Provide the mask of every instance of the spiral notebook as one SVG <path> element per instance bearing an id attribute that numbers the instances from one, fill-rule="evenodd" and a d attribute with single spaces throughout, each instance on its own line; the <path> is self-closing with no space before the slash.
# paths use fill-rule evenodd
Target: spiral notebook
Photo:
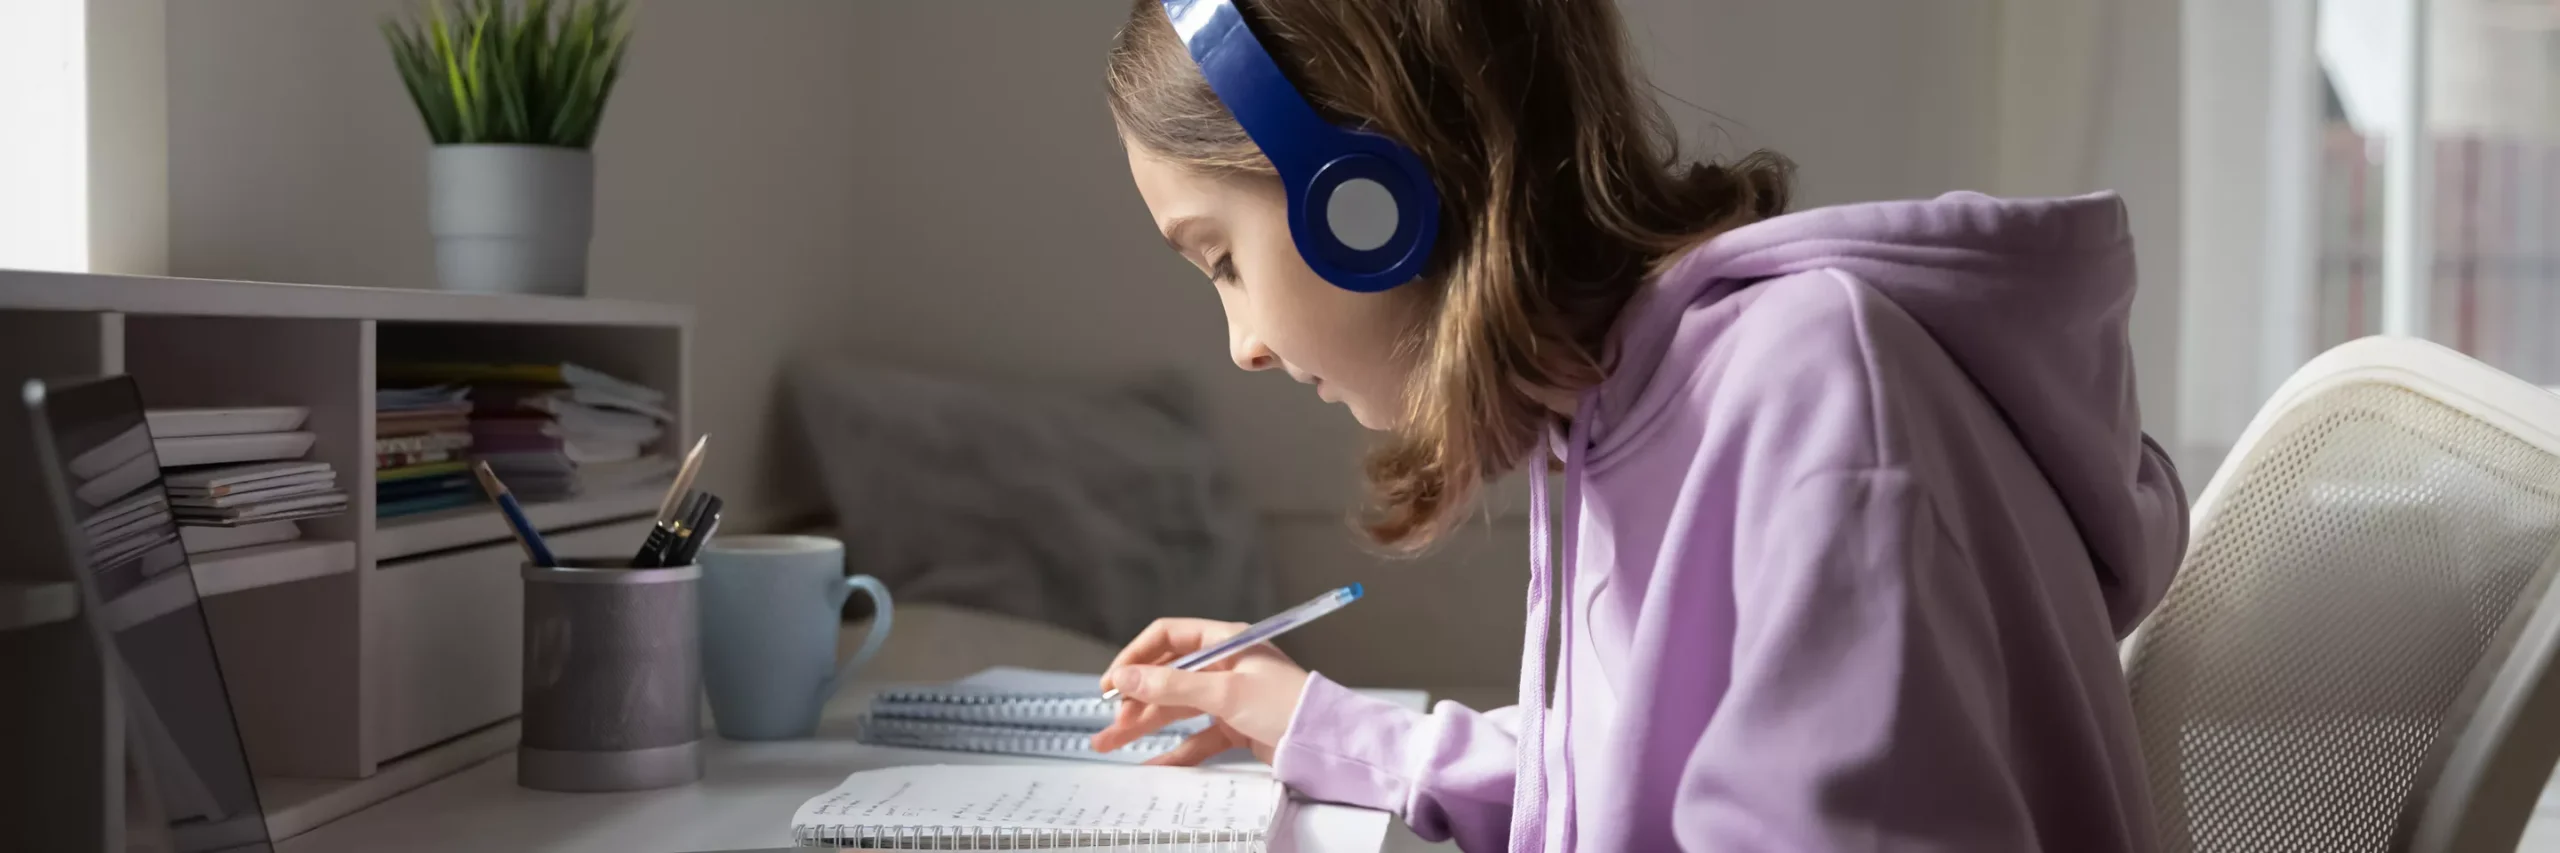
<path id="1" fill-rule="evenodd" d="M 1237 853 L 1265 851 L 1288 800 L 1283 787 L 1265 771 L 1164 767 L 926 765 L 856 772 L 834 789 L 804 803 L 793 816 L 791 832 L 795 845 L 839 848 L 921 850 L 1136 849 L 1159 848 Z"/>
<path id="2" fill-rule="evenodd" d="M 1208 725 L 1205 719 L 1182 720 L 1109 754 L 1091 752 L 1088 738 L 1110 724 L 1117 704 L 1099 696 L 1098 675 L 1054 672 L 999 667 L 950 683 L 891 687 L 876 694 L 863 717 L 856 739 L 873 745 L 1130 763 L 1139 763 L 1168 751 Z"/>

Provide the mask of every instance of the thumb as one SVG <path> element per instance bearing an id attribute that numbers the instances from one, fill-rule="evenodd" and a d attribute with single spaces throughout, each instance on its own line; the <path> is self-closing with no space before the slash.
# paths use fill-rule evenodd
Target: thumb
<path id="1" fill-rule="evenodd" d="M 1189 708 L 1219 717 L 1226 711 L 1224 699 L 1228 693 L 1228 681 L 1234 677 L 1230 672 L 1199 672 L 1180 670 L 1171 667 L 1131 665 L 1118 668 L 1111 672 L 1111 682 L 1124 696 L 1153 705 Z"/>

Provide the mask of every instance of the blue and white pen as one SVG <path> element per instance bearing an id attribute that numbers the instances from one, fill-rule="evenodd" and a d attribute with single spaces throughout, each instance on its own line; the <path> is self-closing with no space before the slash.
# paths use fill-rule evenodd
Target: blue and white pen
<path id="1" fill-rule="evenodd" d="M 1254 624 L 1231 638 L 1181 657 L 1171 664 L 1172 668 L 1186 671 L 1204 668 L 1315 620 L 1362 598 L 1363 586 L 1355 583 L 1325 593 L 1309 601 Z M 1118 700 L 1122 695 L 1116 687 L 1104 692 L 1103 699 Z"/>
<path id="2" fill-rule="evenodd" d="M 557 563 L 537 530 L 532 524 L 517 500 L 496 476 L 486 461 L 476 461 L 473 468 L 475 475 L 489 496 L 498 506 L 504 519 L 516 535 L 531 564 L 537 567 L 554 567 Z"/>

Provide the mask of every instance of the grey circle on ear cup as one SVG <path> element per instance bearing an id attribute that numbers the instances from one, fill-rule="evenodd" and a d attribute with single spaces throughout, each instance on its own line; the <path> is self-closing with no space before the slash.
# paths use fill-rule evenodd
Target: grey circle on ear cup
<path id="1" fill-rule="evenodd" d="M 1370 251 L 1385 245 L 1393 238 L 1399 224 L 1400 214 L 1394 197 L 1382 184 L 1367 178 L 1354 178 L 1335 186 L 1326 202 L 1326 220 L 1335 239 L 1343 245 L 1355 251 Z"/>

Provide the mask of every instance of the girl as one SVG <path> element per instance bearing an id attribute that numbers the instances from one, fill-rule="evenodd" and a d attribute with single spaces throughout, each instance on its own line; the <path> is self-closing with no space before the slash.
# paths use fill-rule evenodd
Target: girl
<path id="1" fill-rule="evenodd" d="M 1419 551 L 1458 523 L 1487 482 L 1523 465 L 1562 469 L 1562 560 L 1551 568 L 1544 477 L 1538 478 L 1520 706 L 1484 714 L 1446 702 L 1425 715 L 1359 696 L 1265 647 L 1206 673 L 1160 666 L 1241 626 L 1184 619 L 1160 621 L 1124 649 L 1104 683 L 1132 698 L 1093 747 L 1108 751 L 1176 719 L 1206 713 L 1218 724 L 1161 761 L 1184 763 L 1247 746 L 1307 797 L 1397 811 L 1420 835 L 1471 850 L 2146 851 L 2156 843 L 2116 642 L 2159 599 L 2185 545 L 2183 492 L 2164 456 L 2139 430 L 2125 322 L 2135 277 L 2124 209 L 2113 195 L 2017 202 L 1967 194 L 1785 214 L 1790 167 L 1765 152 L 1726 165 L 1677 165 L 1606 0 L 1137 0 L 1108 60 L 1108 93 L 1139 190 L 1168 243 L 1207 274 L 1225 310 L 1236 365 L 1285 371 L 1387 438 L 1368 460 L 1367 536 L 1391 551 Z M 1345 215 L 1307 165 L 1350 163 L 1393 203 L 1380 224 Z M 1417 245 L 1411 278 L 1361 259 Z M 1550 701 L 1545 657 L 1550 619 L 1562 636 Z"/>

